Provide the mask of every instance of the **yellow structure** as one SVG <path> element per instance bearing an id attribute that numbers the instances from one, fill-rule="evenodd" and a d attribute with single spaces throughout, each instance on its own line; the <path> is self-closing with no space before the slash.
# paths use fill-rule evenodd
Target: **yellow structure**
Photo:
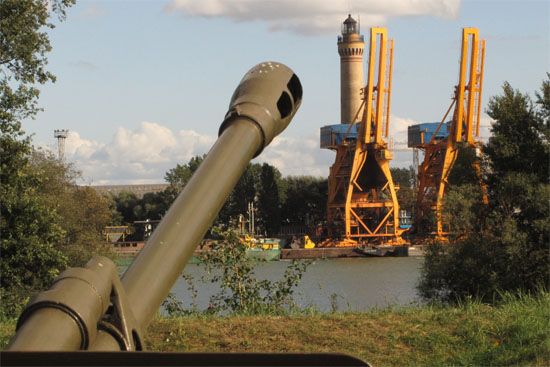
<path id="1" fill-rule="evenodd" d="M 327 215 L 329 236 L 334 239 L 340 239 L 336 246 L 355 246 L 359 243 L 366 244 L 401 244 L 401 231 L 399 227 L 399 207 L 389 165 L 392 155 L 387 143 L 389 128 L 392 66 L 393 56 L 393 40 L 388 40 L 386 28 L 371 28 L 370 33 L 368 72 L 368 79 L 366 87 L 362 89 L 362 102 L 356 112 L 356 116 L 362 116 L 357 126 L 351 125 L 339 144 L 327 147 L 336 150 L 336 160 L 330 170 Z M 356 131 L 355 138 L 351 138 L 351 131 Z"/>
<path id="2" fill-rule="evenodd" d="M 130 228 L 127 226 L 105 226 L 102 231 L 102 234 L 106 242 L 110 242 L 112 243 L 116 242 L 120 240 L 125 241 L 125 236 L 131 233 Z"/>
<path id="3" fill-rule="evenodd" d="M 360 24 L 349 15 L 342 25 L 341 36 L 338 36 L 338 52 L 340 56 L 341 117 L 341 124 L 357 123 L 357 116 L 356 114 L 360 107 L 362 102 L 360 91 L 364 87 L 363 80 L 363 63 L 364 39 L 360 32 Z"/>
<path id="4" fill-rule="evenodd" d="M 462 32 L 462 43 L 458 85 L 456 86 L 452 102 L 431 140 L 418 146 L 424 151 L 424 159 L 418 170 L 419 185 L 416 205 L 415 222 L 414 227 L 416 232 L 421 233 L 431 232 L 438 240 L 445 240 L 449 230 L 449 225 L 443 217 L 443 206 L 445 191 L 448 185 L 448 178 L 457 157 L 460 145 L 465 143 L 472 147 L 477 148 L 480 129 L 480 118 L 483 72 L 485 49 L 485 40 L 479 40 L 479 33 L 477 28 L 464 28 Z M 448 127 L 449 135 L 444 139 L 436 140 L 436 135 L 443 125 L 454 106 L 453 116 Z M 487 202 L 485 186 L 481 184 L 483 192 L 483 201 Z M 480 178 L 480 170 L 477 162 L 473 168 Z M 435 228 L 430 228 L 433 224 L 435 219 Z M 433 219 L 429 218 L 433 214 Z"/>
<path id="5" fill-rule="evenodd" d="M 270 238 L 256 238 L 246 233 L 244 236 L 240 238 L 241 243 L 244 244 L 247 249 L 262 249 L 264 250 L 279 249 L 280 247 L 278 239 Z"/>
<path id="6" fill-rule="evenodd" d="M 304 247 L 306 249 L 311 249 L 316 247 L 316 245 L 307 234 L 303 237 Z"/>

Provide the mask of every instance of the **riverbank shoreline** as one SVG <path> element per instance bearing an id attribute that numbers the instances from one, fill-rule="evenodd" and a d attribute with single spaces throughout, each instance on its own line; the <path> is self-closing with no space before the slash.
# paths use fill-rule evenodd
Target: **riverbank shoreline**
<path id="1" fill-rule="evenodd" d="M 348 248 L 344 247 L 338 248 L 332 247 L 305 249 L 306 248 L 294 249 L 287 248 L 283 249 L 267 249 L 253 248 L 247 249 L 246 255 L 252 259 L 262 261 L 307 260 L 315 259 L 320 260 L 332 259 L 353 258 L 390 257 L 394 256 L 401 257 L 424 257 L 425 245 L 415 245 L 417 246 L 400 247 L 398 254 L 391 252 L 383 255 L 374 253 L 370 254 L 353 247 Z M 132 256 L 128 255 L 120 255 L 113 260 L 118 267 L 128 267 L 133 261 L 137 255 L 137 253 Z M 201 250 L 196 250 L 188 263 L 191 264 L 201 264 Z"/>
<path id="2" fill-rule="evenodd" d="M 545 293 L 537 297 L 511 297 L 495 307 L 475 302 L 468 302 L 459 306 L 415 306 L 383 309 L 357 313 L 324 313 L 314 312 L 280 316 L 273 315 L 220 317 L 202 314 L 182 317 L 157 317 L 149 327 L 145 339 L 146 350 L 155 351 L 202 352 L 322 352 L 343 353 L 357 357 L 374 365 L 385 366 L 419 365 L 428 366 L 453 365 L 517 365 L 544 366 L 550 364 L 550 295 Z M 0 347 L 4 349 L 15 327 L 15 320 L 0 321 Z"/>

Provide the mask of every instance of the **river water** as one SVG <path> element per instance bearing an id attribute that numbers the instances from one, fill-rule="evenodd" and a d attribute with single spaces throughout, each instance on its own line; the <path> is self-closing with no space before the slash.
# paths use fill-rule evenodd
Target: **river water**
<path id="1" fill-rule="evenodd" d="M 330 311 L 336 309 L 340 311 L 362 311 L 377 307 L 378 308 L 397 305 L 406 305 L 421 302 L 415 288 L 419 277 L 419 272 L 423 259 L 422 257 L 386 257 L 384 258 L 355 258 L 318 260 L 309 266 L 295 292 L 293 297 L 296 304 L 301 307 L 312 306 L 321 311 Z M 219 285 L 200 281 L 201 277 L 206 274 L 203 266 L 190 264 L 186 268 L 184 274 L 189 274 L 192 278 L 198 293 L 194 301 L 198 309 L 203 310 L 208 307 L 210 297 L 219 291 Z M 277 280 L 281 278 L 290 261 L 276 261 L 271 262 L 259 263 L 255 271 L 259 279 Z M 186 307 L 190 307 L 193 300 L 187 281 L 181 277 L 172 290 L 175 297 L 183 302 Z"/>

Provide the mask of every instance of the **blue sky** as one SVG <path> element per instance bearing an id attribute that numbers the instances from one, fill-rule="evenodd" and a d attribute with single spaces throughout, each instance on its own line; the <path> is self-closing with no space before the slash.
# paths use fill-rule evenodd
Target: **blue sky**
<path id="1" fill-rule="evenodd" d="M 360 16 L 364 35 L 370 25 L 386 25 L 395 44 L 391 131 L 396 142 L 405 141 L 406 126 L 418 122 L 439 120 L 449 105 L 452 91 L 457 79 L 461 27 L 476 26 L 487 41 L 487 50 L 483 98 L 485 105 L 491 95 L 498 94 L 505 79 L 520 90 L 533 93 L 550 70 L 550 6 L 548 1 L 478 1 L 432 0 L 339 1 L 335 0 L 273 1 L 229 0 L 178 0 L 173 1 L 80 1 L 69 11 L 67 20 L 51 32 L 53 50 L 49 56 L 49 68 L 58 78 L 57 82 L 43 87 L 40 103 L 45 110 L 34 120 L 26 121 L 24 127 L 38 145 L 55 147 L 52 130 L 62 128 L 71 130 L 67 143 L 67 156 L 83 173 L 83 182 L 91 184 L 161 182 L 165 171 L 197 154 L 205 153 L 213 142 L 233 91 L 243 74 L 257 62 L 275 60 L 288 64 L 301 79 L 304 89 L 303 105 L 291 125 L 258 160 L 276 165 L 285 174 L 309 174 L 326 176 L 334 155 L 317 147 L 320 126 L 339 122 L 339 60 L 336 48 L 336 37 L 348 12 Z M 394 166 L 407 166 L 413 162 L 411 152 L 399 151 Z M 486 116 L 483 120 L 485 139 L 490 121 Z"/>

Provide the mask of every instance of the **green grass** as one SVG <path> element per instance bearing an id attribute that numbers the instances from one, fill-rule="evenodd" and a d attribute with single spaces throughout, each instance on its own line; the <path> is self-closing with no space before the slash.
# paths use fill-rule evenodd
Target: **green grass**
<path id="1" fill-rule="evenodd" d="M 6 347 L 11 337 L 14 333 L 15 332 L 15 328 L 16 320 L 12 319 L 5 320 L 5 319 L 0 321 L 0 346 L 2 350 Z"/>
<path id="2" fill-rule="evenodd" d="M 444 365 L 473 366 L 550 366 L 550 293 L 544 293 L 537 297 L 522 296 L 518 297 L 508 296 L 496 307 L 475 302 L 468 302 L 459 306 L 430 306 L 375 310 L 363 313 L 341 313 L 280 316 L 233 316 L 229 317 L 193 316 L 174 318 L 158 318 L 149 327 L 146 340 L 146 348 L 153 351 L 268 352 L 339 352 L 358 357 L 377 366 L 440 366 Z M 14 320 L 0 323 L 0 343 L 4 348 L 14 327 Z"/>

